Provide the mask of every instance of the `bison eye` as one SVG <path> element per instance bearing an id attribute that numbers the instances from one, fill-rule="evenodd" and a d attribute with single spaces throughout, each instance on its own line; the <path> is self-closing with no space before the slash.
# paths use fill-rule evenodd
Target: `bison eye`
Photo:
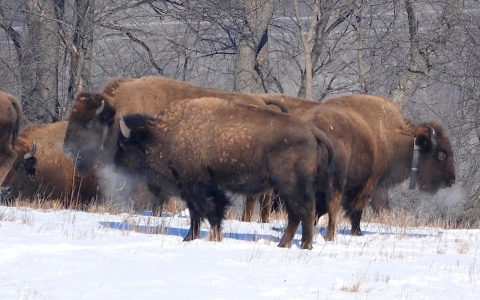
<path id="1" fill-rule="evenodd" d="M 440 161 L 442 161 L 446 158 L 446 154 L 443 152 L 438 152 L 437 156 Z"/>

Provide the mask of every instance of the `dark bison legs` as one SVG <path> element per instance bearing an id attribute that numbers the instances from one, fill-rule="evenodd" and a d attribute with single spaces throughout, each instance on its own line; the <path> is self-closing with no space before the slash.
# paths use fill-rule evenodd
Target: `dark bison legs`
<path id="1" fill-rule="evenodd" d="M 182 199 L 186 199 L 187 205 L 190 215 L 190 229 L 183 241 L 190 241 L 199 238 L 201 221 L 205 218 L 209 221 L 211 227 L 208 239 L 214 241 L 220 241 L 223 239 L 222 230 L 222 222 L 225 218 L 226 209 L 229 203 L 228 199 L 224 192 L 213 185 L 198 182 L 193 185 L 191 190 L 185 188 L 184 192 L 182 194 Z"/>
<path id="2" fill-rule="evenodd" d="M 315 219 L 318 223 L 318 219 L 326 213 L 328 213 L 328 220 L 327 231 L 324 237 L 325 241 L 333 241 L 336 233 L 336 225 L 338 217 L 338 213 L 339 211 L 342 198 L 342 193 L 338 190 L 334 190 L 334 198 L 328 204 L 325 198 L 325 194 L 321 192 L 317 192 L 316 199 L 316 214 Z"/>
<path id="3" fill-rule="evenodd" d="M 296 187 L 296 190 L 292 192 L 288 192 L 280 190 L 280 198 L 285 199 L 288 216 L 288 224 L 283 236 L 280 241 L 278 247 L 290 247 L 300 221 L 302 224 L 302 234 L 301 249 L 312 249 L 314 233 L 315 205 L 313 188 L 313 184 L 308 184 L 306 180 L 300 180 Z M 277 187 L 281 188 L 278 184 Z"/>
<path id="4" fill-rule="evenodd" d="M 270 216 L 272 211 L 272 207 L 273 197 L 272 192 L 268 192 L 270 193 L 266 193 L 259 196 L 260 212 L 260 222 L 263 223 L 269 223 L 270 221 Z"/>
<path id="5" fill-rule="evenodd" d="M 351 195 L 354 196 L 352 203 L 349 199 L 345 199 L 345 203 L 351 203 L 347 210 L 347 214 L 349 215 L 351 223 L 351 235 L 362 236 L 363 234 L 360 228 L 360 223 L 362 215 L 363 210 L 366 206 L 371 197 L 372 193 L 375 188 L 377 181 L 372 178 L 371 177 L 363 187 L 359 189 L 359 192 L 355 195 Z"/>
<path id="6" fill-rule="evenodd" d="M 189 201 L 187 201 L 187 206 L 189 210 L 190 218 L 190 226 L 189 231 L 183 241 L 191 241 L 195 239 L 199 238 L 200 231 L 200 227 L 202 219 L 199 213 L 195 208 L 193 204 Z"/>
<path id="7" fill-rule="evenodd" d="M 222 232 L 222 223 L 225 218 L 226 211 L 229 201 L 227 197 L 223 191 L 216 188 L 212 188 L 210 197 L 208 201 L 213 201 L 213 210 L 206 210 L 206 216 L 209 222 L 211 227 L 209 236 L 209 240 L 214 241 L 222 241 L 223 237 Z"/>
<path id="8" fill-rule="evenodd" d="M 253 216 L 256 199 L 256 197 L 246 197 L 244 209 L 242 215 L 241 221 L 246 222 L 251 222 Z"/>
<path id="9" fill-rule="evenodd" d="M 350 216 L 351 226 L 351 233 L 349 234 L 356 236 L 363 236 L 363 234 L 360 228 L 360 223 L 363 210 L 359 210 L 361 211 L 356 211 L 352 212 Z"/>
<path id="10" fill-rule="evenodd" d="M 253 217 L 254 209 L 257 198 L 260 206 L 260 223 L 266 223 L 270 222 L 270 217 L 272 209 L 272 193 L 266 193 L 260 195 L 256 197 L 246 197 L 244 209 L 242 215 L 242 222 L 251 222 Z"/>

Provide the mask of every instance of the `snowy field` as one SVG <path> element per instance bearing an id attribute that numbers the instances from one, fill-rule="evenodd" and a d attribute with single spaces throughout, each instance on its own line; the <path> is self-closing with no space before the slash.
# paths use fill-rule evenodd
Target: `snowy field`
<path id="1" fill-rule="evenodd" d="M 477 258 L 480 242 L 480 230 L 444 230 L 437 228 L 410 228 L 362 223 L 365 237 L 348 236 L 345 229 L 340 229 L 335 242 L 325 242 L 319 233 L 316 238 L 313 251 L 299 250 L 300 233 L 296 237 L 296 244 L 290 250 L 276 247 L 284 222 L 279 221 L 268 224 L 248 223 L 229 220 L 224 225 L 224 239 L 222 243 L 210 242 L 205 239 L 184 243 L 181 236 L 186 234 L 188 227 L 188 217 L 159 217 L 98 214 L 69 210 L 48 211 L 0 206 L 0 299 L 248 299 L 474 299 L 480 299 L 480 262 Z M 207 227 L 201 231 L 207 233 Z"/>

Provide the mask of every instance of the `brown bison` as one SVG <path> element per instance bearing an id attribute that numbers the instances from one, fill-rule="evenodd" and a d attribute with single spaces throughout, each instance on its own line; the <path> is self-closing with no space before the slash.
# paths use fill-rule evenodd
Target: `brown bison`
<path id="1" fill-rule="evenodd" d="M 19 133 L 22 111 L 22 106 L 18 100 L 10 94 L 6 93 L 0 91 L 0 168 L 0 182 L 2 182 L 9 171 L 11 166 L 15 159 L 15 153 L 14 148 Z"/>
<path id="2" fill-rule="evenodd" d="M 376 189 L 386 191 L 390 187 L 400 183 L 410 177 L 412 189 L 418 182 L 419 190 L 432 194 L 436 193 L 440 188 L 449 187 L 455 182 L 454 158 L 450 140 L 440 125 L 433 121 L 415 125 L 405 119 L 401 110 L 392 100 L 383 97 L 367 95 L 353 95 L 328 100 L 303 114 L 302 120 L 314 125 L 326 133 L 331 142 L 335 152 L 334 201 L 324 201 L 321 194 L 322 188 L 318 188 L 316 208 L 318 217 L 328 212 L 329 223 L 325 239 L 330 240 L 334 239 L 336 220 L 339 206 L 342 205 L 351 222 L 351 235 L 361 235 L 360 222 L 363 209 Z"/>
<path id="3" fill-rule="evenodd" d="M 210 239 L 221 241 L 221 224 L 230 201 L 226 195 L 226 191 L 246 195 L 255 195 L 275 186 L 287 204 L 288 216 L 288 226 L 279 244 L 280 247 L 290 247 L 299 222 L 303 224 L 301 247 L 311 249 L 314 233 L 314 180 L 317 172 L 332 174 L 333 154 L 328 140 L 322 132 L 291 115 L 279 113 L 266 109 L 215 98 L 204 98 L 179 101 L 172 104 L 155 118 L 137 114 L 127 115 L 121 123 L 118 119 L 115 108 L 108 103 L 103 95 L 82 93 L 75 102 L 65 138 L 64 151 L 78 157 L 78 169 L 86 173 L 98 168 L 97 161 L 111 163 L 146 181 L 151 191 L 157 194 L 178 195 L 187 203 L 191 218 L 190 230 L 184 240 L 188 241 L 198 238 L 201 222 L 205 217 L 211 225 Z M 328 155 L 329 166 L 320 166 L 318 162 L 327 160 Z M 327 151 L 321 151 L 326 145 Z"/>
<path id="4" fill-rule="evenodd" d="M 246 94 L 229 92 L 211 88 L 203 87 L 159 76 L 149 76 L 133 79 L 125 79 L 119 78 L 113 79 L 106 84 L 101 95 L 102 99 L 114 106 L 118 114 L 138 113 L 155 114 L 166 108 L 174 101 L 202 97 L 218 97 L 223 99 L 255 106 L 265 106 L 273 103 L 272 109 L 278 109 L 279 107 L 282 112 L 288 112 L 285 106 L 282 102 L 275 99 L 261 98 L 257 96 Z M 153 201 L 153 207 L 158 207 L 157 203 L 163 201 L 150 194 L 151 201 Z M 68 155 L 73 157 L 75 154 L 69 153 Z"/>
<path id="5" fill-rule="evenodd" d="M 15 147 L 16 159 L 2 184 L 1 198 L 8 203 L 20 195 L 27 199 L 41 198 L 62 200 L 65 206 L 87 203 L 97 196 L 97 184 L 93 177 L 81 178 L 75 171 L 73 161 L 63 154 L 63 141 L 67 126 L 67 122 L 61 122 L 50 124 L 29 126 L 23 129 Z"/>

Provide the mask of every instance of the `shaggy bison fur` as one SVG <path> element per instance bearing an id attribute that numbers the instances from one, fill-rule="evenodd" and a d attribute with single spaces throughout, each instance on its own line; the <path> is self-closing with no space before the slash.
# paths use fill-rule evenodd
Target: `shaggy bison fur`
<path id="1" fill-rule="evenodd" d="M 173 103 L 156 117 L 135 114 L 126 116 L 121 123 L 116 116 L 116 109 L 106 101 L 102 94 L 80 94 L 75 102 L 65 138 L 65 153 L 78 153 L 80 171 L 87 172 L 96 167 L 97 161 L 108 162 L 146 180 L 151 191 L 157 194 L 176 194 L 186 202 L 190 212 L 191 223 L 189 232 L 185 238 L 186 242 L 198 238 L 201 222 L 205 217 L 211 225 L 210 239 L 221 241 L 221 224 L 230 201 L 225 193 L 229 192 L 251 196 L 275 187 L 287 204 L 288 226 L 279 244 L 280 247 L 290 247 L 297 227 L 302 222 L 302 248 L 311 249 L 314 235 L 314 181 L 317 173 L 325 173 L 327 179 L 333 171 L 333 154 L 328 140 L 320 130 L 291 115 L 274 112 L 270 110 L 216 98 L 205 98 L 180 101 Z M 321 161 L 328 161 L 327 165 L 320 165 Z M 122 131 L 118 130 L 123 123 Z"/>

